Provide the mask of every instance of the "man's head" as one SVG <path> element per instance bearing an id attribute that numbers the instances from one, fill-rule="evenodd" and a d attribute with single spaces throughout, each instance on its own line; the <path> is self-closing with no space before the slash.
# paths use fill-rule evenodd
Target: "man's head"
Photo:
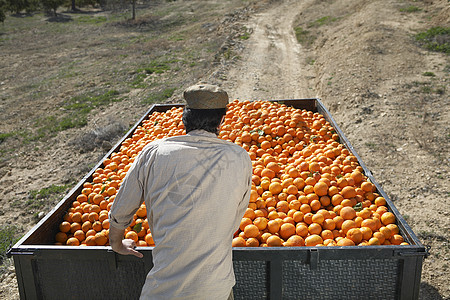
<path id="1" fill-rule="evenodd" d="M 213 133 L 218 134 L 221 121 L 226 112 L 226 106 L 228 103 L 228 96 L 226 92 L 222 90 L 217 86 L 208 84 L 199 84 L 187 88 L 184 93 L 184 97 L 187 103 L 183 113 L 183 122 L 187 133 L 193 130 L 201 129 Z"/>

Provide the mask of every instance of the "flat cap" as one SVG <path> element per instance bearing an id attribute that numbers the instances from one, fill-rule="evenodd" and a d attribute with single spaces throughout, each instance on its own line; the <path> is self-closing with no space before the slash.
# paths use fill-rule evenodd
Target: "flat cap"
<path id="1" fill-rule="evenodd" d="M 187 103 L 187 107 L 193 109 L 216 109 L 225 108 L 228 103 L 229 98 L 227 93 L 219 87 L 215 85 L 207 84 L 198 84 L 192 86 L 188 88 L 184 91 L 184 97 Z"/>

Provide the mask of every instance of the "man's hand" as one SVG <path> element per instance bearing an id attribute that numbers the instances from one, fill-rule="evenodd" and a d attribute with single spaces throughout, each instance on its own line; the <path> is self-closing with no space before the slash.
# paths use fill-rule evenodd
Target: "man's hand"
<path id="1" fill-rule="evenodd" d="M 127 239 L 123 239 L 120 243 L 112 244 L 111 243 L 112 250 L 116 252 L 117 253 L 124 255 L 133 255 L 137 257 L 142 258 L 143 254 L 135 250 L 136 245 L 134 241 L 135 240 Z"/>
<path id="2" fill-rule="evenodd" d="M 110 226 L 109 233 L 110 244 L 113 251 L 120 254 L 125 255 L 133 255 L 137 257 L 142 258 L 143 254 L 135 250 L 136 245 L 134 241 L 130 239 L 123 239 L 124 233 L 125 230 L 121 229 L 118 229 L 113 226 Z"/>

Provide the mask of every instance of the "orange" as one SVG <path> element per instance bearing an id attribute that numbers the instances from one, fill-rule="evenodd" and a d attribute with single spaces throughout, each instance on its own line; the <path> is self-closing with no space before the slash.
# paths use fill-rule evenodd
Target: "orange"
<path id="1" fill-rule="evenodd" d="M 95 230 L 91 229 L 89 230 L 85 233 L 86 237 L 92 236 L 96 236 L 95 235 L 97 232 Z"/>
<path id="2" fill-rule="evenodd" d="M 91 212 L 90 214 L 89 212 L 88 219 L 91 223 L 95 223 L 94 222 L 99 220 L 99 216 L 97 212 Z"/>
<path id="3" fill-rule="evenodd" d="M 73 213 L 72 217 L 72 221 L 74 222 L 81 223 L 82 221 L 82 214 L 80 212 L 76 212 L 74 213 Z"/>
<path id="4" fill-rule="evenodd" d="M 72 237 L 68 239 L 67 238 L 66 244 L 70 246 L 79 246 L 80 244 L 80 243 L 79 239 L 75 238 L 76 237 Z"/>
<path id="5" fill-rule="evenodd" d="M 291 235 L 287 240 L 283 245 L 283 246 L 290 247 L 294 247 L 303 246 L 305 245 L 305 241 L 304 240 L 301 236 L 297 235 Z"/>
<path id="6" fill-rule="evenodd" d="M 324 182 L 318 181 L 314 186 L 314 193 L 319 196 L 323 196 L 327 195 L 328 191 L 328 185 Z"/>
<path id="7" fill-rule="evenodd" d="M 342 223 L 341 228 L 345 234 L 351 229 L 354 228 L 356 228 L 356 223 L 352 220 L 346 220 Z"/>
<path id="8" fill-rule="evenodd" d="M 136 244 L 137 247 L 145 247 L 149 245 L 143 240 L 138 240 L 138 242 Z"/>
<path id="9" fill-rule="evenodd" d="M 99 232 L 103 229 L 102 224 L 102 223 L 98 221 L 94 221 L 92 224 L 92 229 L 96 231 L 97 232 Z"/>
<path id="10" fill-rule="evenodd" d="M 314 214 L 310 212 L 305 214 L 304 215 L 303 221 L 307 224 L 308 224 L 308 225 L 312 223 L 312 218 L 314 215 Z"/>
<path id="11" fill-rule="evenodd" d="M 311 223 L 308 227 L 308 231 L 310 234 L 314 234 L 318 235 L 322 232 L 322 228 L 320 224 L 315 223 Z"/>
<path id="12" fill-rule="evenodd" d="M 387 224 L 386 227 L 390 229 L 393 235 L 394 234 L 399 234 L 399 229 L 397 225 L 395 224 Z"/>
<path id="13" fill-rule="evenodd" d="M 130 231 L 126 233 L 125 236 L 126 239 L 130 239 L 136 242 L 137 242 L 139 238 L 137 233 L 134 231 Z"/>
<path id="14" fill-rule="evenodd" d="M 66 243 L 66 242 L 68 238 L 67 234 L 64 232 L 58 232 L 55 237 L 56 242 L 58 242 L 62 244 Z"/>
<path id="15" fill-rule="evenodd" d="M 109 229 L 110 226 L 109 219 L 104 219 L 106 220 L 103 220 L 102 224 L 102 228 L 107 229 Z M 141 232 L 144 232 L 142 229 Z"/>
<path id="16" fill-rule="evenodd" d="M 337 246 L 337 243 L 332 239 L 325 239 L 323 243 L 325 246 Z"/>
<path id="17" fill-rule="evenodd" d="M 247 238 L 246 244 L 245 242 L 246 247 L 258 247 L 259 245 L 259 241 L 255 238 L 249 238 L 248 240 Z"/>
<path id="18" fill-rule="evenodd" d="M 282 192 L 283 188 L 281 184 L 282 183 L 276 182 L 272 182 L 272 184 L 271 182 L 269 186 L 269 190 L 273 195 L 278 194 Z"/>
<path id="19" fill-rule="evenodd" d="M 378 231 L 373 233 L 373 237 L 378 239 L 381 244 L 383 244 L 386 239 L 383 233 L 382 233 Z"/>
<path id="20" fill-rule="evenodd" d="M 270 220 L 267 225 L 268 231 L 273 234 L 278 233 L 280 229 L 281 225 L 279 221 L 275 220 Z"/>
<path id="21" fill-rule="evenodd" d="M 282 246 L 282 241 L 279 237 L 275 235 L 271 235 L 271 236 L 267 238 L 266 242 L 268 247 L 278 247 Z"/>
<path id="22" fill-rule="evenodd" d="M 334 224 L 335 224 L 335 228 L 340 229 L 342 228 L 342 223 L 343 225 L 344 220 L 341 216 L 337 216 L 333 218 Z"/>
<path id="23" fill-rule="evenodd" d="M 253 209 L 249 208 L 247 208 L 245 212 L 243 217 L 248 218 L 252 220 L 254 220 L 256 216 L 255 211 Z"/>
<path id="24" fill-rule="evenodd" d="M 153 237 L 151 233 L 148 233 L 146 234 L 144 239 L 148 246 L 154 246 L 155 244 Z"/>
<path id="25" fill-rule="evenodd" d="M 384 206 L 386 205 L 386 201 L 384 197 L 377 197 L 376 199 L 375 197 L 374 203 L 375 205 L 380 206 Z"/>
<path id="26" fill-rule="evenodd" d="M 350 174 L 351 178 L 355 181 L 356 184 L 360 183 L 364 178 L 364 175 L 359 171 L 356 170 L 354 171 Z"/>
<path id="27" fill-rule="evenodd" d="M 402 236 L 398 234 L 396 234 L 392 235 L 389 239 L 389 242 L 393 245 L 399 245 L 403 243 L 404 242 L 404 238 Z"/>
<path id="28" fill-rule="evenodd" d="M 242 232 L 246 226 L 253 223 L 251 219 L 245 217 L 241 219 L 240 225 L 239 227 Z"/>
<path id="29" fill-rule="evenodd" d="M 396 222 L 396 218 L 394 214 L 390 212 L 385 212 L 385 213 L 381 215 L 381 222 L 385 225 L 392 224 Z"/>
<path id="30" fill-rule="evenodd" d="M 375 237 L 373 237 L 369 239 L 368 244 L 371 245 L 381 245 L 381 242 Z"/>
<path id="31" fill-rule="evenodd" d="M 234 239 L 233 237 L 232 243 L 232 247 L 244 247 L 246 246 L 246 242 L 244 238 L 240 237 L 235 237 Z"/>
<path id="32" fill-rule="evenodd" d="M 258 227 L 253 224 L 248 224 L 244 229 L 244 233 L 247 238 L 256 238 L 260 233 L 260 231 Z"/>
<path id="33" fill-rule="evenodd" d="M 279 213 L 275 210 L 273 210 L 271 211 L 269 212 L 267 217 L 268 217 L 269 220 L 274 220 L 280 217 Z M 273 207 L 271 208 L 273 209 Z"/>
<path id="34" fill-rule="evenodd" d="M 304 238 L 309 234 L 308 227 L 305 225 L 299 223 L 299 224 L 296 225 L 296 234 Z"/>
<path id="35" fill-rule="evenodd" d="M 280 173 L 281 168 L 279 164 L 275 162 L 269 162 L 266 166 L 266 168 L 272 170 L 276 175 L 279 171 Z"/>
<path id="36" fill-rule="evenodd" d="M 89 221 L 85 221 L 82 225 L 81 227 L 82 231 L 86 233 L 87 232 L 92 228 L 92 223 Z"/>
<path id="37" fill-rule="evenodd" d="M 372 233 L 373 233 L 371 229 L 368 227 L 361 227 L 360 230 L 361 231 L 363 240 L 370 240 L 371 236 L 372 238 Z"/>
<path id="38" fill-rule="evenodd" d="M 286 240 L 290 237 L 296 233 L 296 226 L 290 223 L 283 223 L 280 228 L 279 233 L 282 239 Z"/>
<path id="39" fill-rule="evenodd" d="M 268 223 L 268 219 L 264 217 L 259 217 L 254 219 L 253 223 L 259 230 L 263 230 L 267 228 Z"/>
<path id="40" fill-rule="evenodd" d="M 343 196 L 339 194 L 336 194 L 332 196 L 331 201 L 332 205 L 335 206 L 340 205 L 341 203 L 344 199 L 344 197 Z"/>
<path id="41" fill-rule="evenodd" d="M 320 209 L 322 204 L 321 203 L 319 200 L 312 200 L 310 204 L 309 204 L 311 208 L 312 211 L 318 211 Z"/>
<path id="42" fill-rule="evenodd" d="M 105 235 L 105 234 L 101 232 L 97 232 L 94 237 L 96 245 L 101 246 L 106 245 L 108 241 L 108 239 Z"/>
<path id="43" fill-rule="evenodd" d="M 65 221 L 64 221 L 60 224 L 59 228 L 61 232 L 65 233 L 69 232 L 71 228 L 71 224 L 69 222 Z"/>
<path id="44" fill-rule="evenodd" d="M 341 239 L 337 242 L 337 246 L 355 246 L 355 244 L 351 239 L 347 238 L 343 238 Z"/>
<path id="45" fill-rule="evenodd" d="M 313 234 L 306 237 L 305 242 L 305 246 L 315 246 L 321 244 L 323 244 L 323 240 L 322 237 L 316 234 Z"/>
<path id="46" fill-rule="evenodd" d="M 362 183 L 361 184 L 361 189 L 365 192 L 372 192 L 373 188 L 373 184 L 367 181 L 366 181 Z"/>
<path id="47" fill-rule="evenodd" d="M 383 226 L 378 229 L 380 233 L 381 232 L 384 235 L 386 239 L 388 239 L 393 235 L 391 230 L 387 227 Z"/>
<path id="48" fill-rule="evenodd" d="M 87 236 L 85 242 L 87 246 L 95 246 L 97 245 L 95 241 L 95 236 Z"/>
<path id="49" fill-rule="evenodd" d="M 275 176 L 276 175 L 274 171 L 270 169 L 266 168 L 264 168 L 261 172 L 261 177 L 268 177 L 269 179 L 273 179 Z"/>
<path id="50" fill-rule="evenodd" d="M 309 171 L 312 173 L 319 172 L 320 170 L 320 165 L 316 162 L 311 162 L 309 165 Z"/>
<path id="51" fill-rule="evenodd" d="M 355 197 L 357 195 L 356 192 L 355 188 L 351 186 L 346 186 L 341 190 L 341 194 L 345 199 L 349 199 Z"/>
<path id="52" fill-rule="evenodd" d="M 320 213 L 315 213 L 317 214 L 313 214 L 312 218 L 312 222 L 317 224 L 322 225 L 325 219 L 324 215 Z"/>
<path id="53" fill-rule="evenodd" d="M 70 232 L 73 233 L 80 229 L 81 229 L 81 224 L 77 222 L 73 222 L 71 225 L 71 227 Z"/>
<path id="54" fill-rule="evenodd" d="M 323 229 L 328 230 L 334 230 L 336 228 L 336 224 L 334 220 L 332 219 L 325 219 L 323 223 Z"/>
<path id="55" fill-rule="evenodd" d="M 332 231 L 330 230 L 323 230 L 320 234 L 324 241 L 325 243 L 325 240 L 330 239 L 334 239 L 334 235 Z"/>
<path id="56" fill-rule="evenodd" d="M 142 204 L 138 209 L 136 212 L 136 215 L 140 218 L 145 218 L 147 216 L 147 212 L 145 204 Z"/>
<path id="57" fill-rule="evenodd" d="M 358 228 L 352 228 L 348 230 L 346 234 L 346 237 L 351 240 L 356 244 L 358 244 L 362 241 L 363 237 L 363 235 L 360 229 Z"/>
<path id="58" fill-rule="evenodd" d="M 345 220 L 350 220 L 355 218 L 356 216 L 356 210 L 351 207 L 348 206 L 344 207 L 340 210 L 339 215 Z"/>
<path id="59" fill-rule="evenodd" d="M 378 229 L 377 226 L 377 225 L 373 219 L 367 218 L 369 219 L 364 219 L 361 223 L 361 227 L 367 227 L 373 232 L 374 232 Z"/>
<path id="60" fill-rule="evenodd" d="M 82 230 L 78 230 L 74 232 L 73 236 L 79 240 L 81 243 L 84 239 L 85 241 L 85 232 Z"/>
<path id="61" fill-rule="evenodd" d="M 289 203 L 286 201 L 280 201 L 276 204 L 276 208 L 278 212 L 280 212 L 287 213 L 289 210 Z"/>

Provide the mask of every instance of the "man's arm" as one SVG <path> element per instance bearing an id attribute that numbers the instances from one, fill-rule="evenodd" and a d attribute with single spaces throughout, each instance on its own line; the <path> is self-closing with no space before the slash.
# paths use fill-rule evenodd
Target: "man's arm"
<path id="1" fill-rule="evenodd" d="M 142 257 L 142 254 L 134 250 L 136 246 L 135 241 L 128 239 L 123 239 L 125 230 L 133 220 L 133 216 L 144 200 L 143 195 L 143 184 L 146 172 L 142 167 L 142 162 L 147 163 L 150 161 L 144 150 L 137 158 L 127 173 L 119 189 L 109 213 L 110 228 L 109 233 L 110 245 L 115 252 L 125 255 L 134 255 L 138 257 Z"/>
<path id="2" fill-rule="evenodd" d="M 137 246 L 136 245 L 134 241 L 130 239 L 123 239 L 124 234 L 125 230 L 123 229 L 118 229 L 113 226 L 110 226 L 109 231 L 109 235 L 110 245 L 113 251 L 123 255 L 133 255 L 137 257 L 142 258 L 143 254 L 133 249 Z"/>

